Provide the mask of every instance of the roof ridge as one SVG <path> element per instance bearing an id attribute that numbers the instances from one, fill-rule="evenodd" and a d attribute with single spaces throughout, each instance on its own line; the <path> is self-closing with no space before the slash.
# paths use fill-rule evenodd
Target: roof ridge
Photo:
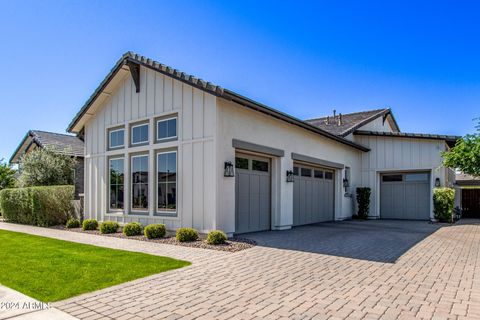
<path id="1" fill-rule="evenodd" d="M 45 133 L 59 135 L 69 137 L 78 138 L 77 136 L 73 134 L 63 133 L 54 132 L 42 130 L 31 129 L 33 130 L 28 130 L 33 133 L 37 132 L 41 133 Z"/>
<path id="2" fill-rule="evenodd" d="M 381 112 L 385 112 L 386 110 L 390 110 L 390 108 L 382 108 L 380 109 L 374 109 L 370 110 L 353 112 L 349 113 L 342 113 L 341 112 L 342 116 L 351 115 L 355 115 L 363 113 L 372 112 L 376 112 L 380 113 Z M 324 119 L 330 116 L 321 116 L 321 117 L 306 119 L 303 121 L 311 121 Z M 339 112 L 338 116 L 340 114 Z"/>

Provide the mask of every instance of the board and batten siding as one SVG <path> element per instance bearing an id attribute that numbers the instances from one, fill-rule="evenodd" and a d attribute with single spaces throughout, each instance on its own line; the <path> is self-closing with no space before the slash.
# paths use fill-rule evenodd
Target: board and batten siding
<path id="1" fill-rule="evenodd" d="M 441 140 L 434 140 L 376 136 L 365 136 L 359 135 L 355 137 L 355 141 L 371 149 L 371 151 L 362 153 L 361 160 L 361 185 L 372 188 L 370 215 L 374 217 L 380 217 L 380 173 L 408 171 L 427 171 L 431 173 L 431 186 L 433 189 L 435 178 L 440 178 L 443 186 L 448 173 L 445 168 L 441 166 L 442 162 L 441 152 L 446 150 L 445 142 Z M 431 204 L 431 212 L 434 208 Z"/>
<path id="2" fill-rule="evenodd" d="M 154 223 L 164 223 L 170 229 L 185 227 L 193 227 L 199 230 L 210 230 L 215 228 L 215 180 L 214 176 L 216 165 L 215 151 L 216 113 L 216 97 L 152 70 L 141 67 L 140 74 L 140 92 L 136 94 L 134 82 L 129 74 L 120 81 L 118 86 L 104 102 L 100 109 L 85 126 L 85 217 L 98 219 L 99 221 L 112 220 L 121 223 L 137 221 L 143 224 Z M 155 167 L 156 150 L 177 148 L 177 217 L 166 217 L 154 216 L 156 202 Z M 130 215 L 130 181 L 129 177 L 130 153 L 144 152 L 149 154 L 149 215 Z M 125 155 L 125 210 L 123 214 L 108 212 L 108 158 L 115 155 Z M 177 124 L 178 140 L 172 142 L 154 143 L 155 118 L 174 114 L 178 116 Z M 129 126 L 137 121 L 149 121 L 149 146 L 128 147 L 130 133 Z M 107 129 L 121 125 L 125 125 L 125 148 L 114 151 L 107 151 Z"/>

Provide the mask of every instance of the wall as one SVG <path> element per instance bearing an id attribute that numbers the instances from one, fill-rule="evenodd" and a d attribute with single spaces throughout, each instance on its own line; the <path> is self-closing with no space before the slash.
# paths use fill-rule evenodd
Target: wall
<path id="1" fill-rule="evenodd" d="M 391 132 L 393 131 L 388 121 L 387 120 L 383 121 L 383 116 L 381 116 L 357 129 L 358 130 L 378 131 L 383 132 Z"/>
<path id="2" fill-rule="evenodd" d="M 140 74 L 140 92 L 136 93 L 134 84 L 129 74 L 120 79 L 118 86 L 104 102 L 95 115 L 85 126 L 85 146 L 86 150 L 85 167 L 85 216 L 102 220 L 114 220 L 121 223 L 136 221 L 143 223 L 164 223 L 171 229 L 181 226 L 192 227 L 202 230 L 215 228 L 215 192 L 207 192 L 215 189 L 215 179 L 212 174 L 217 166 L 214 154 L 216 123 L 216 97 L 154 71 L 141 67 Z M 178 149 L 177 158 L 178 177 L 177 188 L 177 205 L 178 217 L 154 217 L 155 179 L 154 174 L 149 174 L 150 204 L 148 216 L 130 215 L 129 176 L 129 154 L 133 152 L 148 152 L 150 172 L 155 172 L 155 151 L 169 148 Z M 145 120 L 150 122 L 150 143 L 146 146 L 133 147 L 114 151 L 107 151 L 107 128 L 125 125 L 126 144 L 130 135 L 128 128 L 130 123 Z M 120 154 L 125 155 L 125 210 L 120 213 L 108 213 L 108 157 Z M 177 114 L 178 140 L 154 145 L 153 138 L 154 119 L 159 116 Z"/>
<path id="3" fill-rule="evenodd" d="M 361 151 L 287 123 L 217 97 L 217 163 L 222 164 L 226 161 L 235 161 L 235 150 L 232 146 L 232 139 L 236 139 L 270 147 L 284 150 L 286 156 L 272 159 L 272 228 L 277 229 L 289 228 L 293 222 L 293 183 L 286 183 L 286 171 L 293 168 L 292 152 L 316 158 L 344 164 L 351 168 L 351 173 L 353 188 L 360 180 L 360 161 Z M 223 177 L 223 166 L 217 165 L 217 192 L 219 196 L 217 204 L 218 220 L 219 227 L 228 232 L 235 232 L 235 178 Z M 353 198 L 344 197 L 344 190 L 342 186 L 343 170 L 337 170 L 335 178 L 335 205 L 336 219 L 344 219 L 352 216 L 353 209 Z"/>

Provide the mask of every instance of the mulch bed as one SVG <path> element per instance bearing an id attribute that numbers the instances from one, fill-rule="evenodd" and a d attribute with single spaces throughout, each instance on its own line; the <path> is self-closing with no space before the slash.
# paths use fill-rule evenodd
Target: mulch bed
<path id="1" fill-rule="evenodd" d="M 53 228 L 74 232 L 93 234 L 102 236 L 129 239 L 140 241 L 159 243 L 189 247 L 207 249 L 229 252 L 236 252 L 250 248 L 256 245 L 255 241 L 249 239 L 236 237 L 232 238 L 229 238 L 225 244 L 217 245 L 211 245 L 206 242 L 206 234 L 199 234 L 200 238 L 199 240 L 191 242 L 178 242 L 175 237 L 175 234 L 167 231 L 166 237 L 158 239 L 148 239 L 142 235 L 138 236 L 126 236 L 121 232 L 119 227 L 119 232 L 112 234 L 101 234 L 99 230 L 93 230 L 83 231 L 82 228 L 73 228 L 69 229 L 63 226 L 57 226 Z"/>

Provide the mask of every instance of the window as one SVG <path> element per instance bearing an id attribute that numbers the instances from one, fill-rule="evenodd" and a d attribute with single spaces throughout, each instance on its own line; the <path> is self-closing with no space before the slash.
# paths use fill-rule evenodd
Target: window
<path id="1" fill-rule="evenodd" d="M 138 156 L 132 156 L 131 161 L 131 172 L 132 181 L 131 183 L 132 187 L 131 191 L 132 199 L 132 210 L 148 210 L 148 155 L 140 155 Z"/>
<path id="2" fill-rule="evenodd" d="M 157 154 L 157 194 L 158 198 L 157 205 L 157 211 L 166 212 L 176 212 L 176 207 L 177 201 L 176 197 L 177 193 L 177 152 L 167 152 Z"/>
<path id="3" fill-rule="evenodd" d="M 126 131 L 122 128 L 120 129 L 114 129 L 109 131 L 109 149 L 115 149 L 124 147 L 124 131 Z"/>
<path id="4" fill-rule="evenodd" d="M 297 167 L 293 167 L 293 175 L 298 176 L 299 174 L 299 168 Z"/>
<path id="5" fill-rule="evenodd" d="M 412 182 L 423 182 L 428 181 L 428 173 L 411 173 L 405 175 L 405 181 Z"/>
<path id="6" fill-rule="evenodd" d="M 252 170 L 264 172 L 268 172 L 269 163 L 265 161 L 256 160 L 252 160 Z"/>
<path id="7" fill-rule="evenodd" d="M 319 170 L 314 170 L 314 177 L 316 178 L 323 179 L 323 171 Z"/>
<path id="8" fill-rule="evenodd" d="M 169 118 L 171 119 L 166 119 L 158 120 L 157 123 L 157 141 L 168 139 L 172 139 L 177 137 L 177 118 Z"/>
<path id="9" fill-rule="evenodd" d="M 325 179 L 328 180 L 333 180 L 333 172 L 331 172 L 325 171 L 324 176 L 325 174 Z"/>
<path id="10" fill-rule="evenodd" d="M 140 125 L 135 125 L 131 127 L 131 144 L 134 145 L 148 143 L 149 137 L 148 130 L 149 132 L 149 125 L 147 124 L 142 124 Z"/>
<path id="11" fill-rule="evenodd" d="M 403 179 L 402 174 L 395 174 L 391 175 L 383 175 L 382 177 L 382 181 L 385 182 L 401 182 Z"/>
<path id="12" fill-rule="evenodd" d="M 307 168 L 301 168 L 301 176 L 306 177 L 311 177 L 312 173 L 312 170 Z"/>
<path id="13" fill-rule="evenodd" d="M 235 160 L 235 167 L 239 169 L 244 169 L 248 170 L 248 159 L 244 158 L 236 157 Z"/>
<path id="14" fill-rule="evenodd" d="M 109 201 L 110 205 L 110 209 L 115 210 L 120 210 L 124 208 L 124 159 L 122 158 L 109 159 L 109 166 L 110 174 L 109 179 L 110 193 L 109 191 L 110 196 Z"/>

